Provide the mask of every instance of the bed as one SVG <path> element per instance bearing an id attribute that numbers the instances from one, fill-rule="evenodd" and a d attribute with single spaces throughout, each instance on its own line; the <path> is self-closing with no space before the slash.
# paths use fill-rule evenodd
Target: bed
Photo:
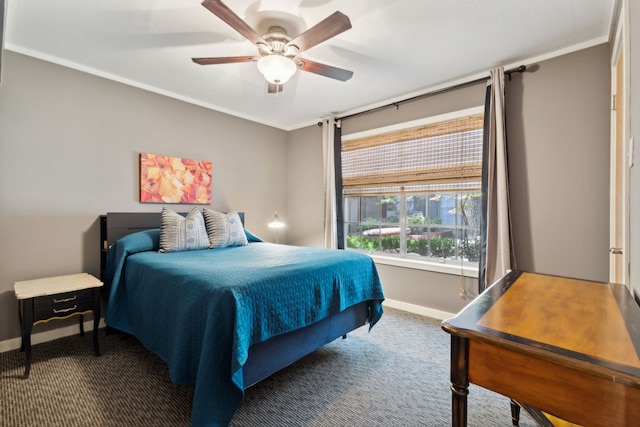
<path id="1" fill-rule="evenodd" d="M 375 265 L 368 255 L 354 252 L 290 246 L 267 243 L 245 230 L 249 244 L 219 248 L 160 253 L 160 213 L 108 213 L 103 219 L 103 253 L 107 251 L 104 279 L 107 298 L 105 320 L 108 326 L 135 336 L 149 350 L 161 357 L 168 365 L 171 379 L 175 384 L 195 384 L 191 423 L 195 426 L 227 426 L 241 402 L 245 389 L 322 346 L 368 323 L 370 330 L 382 315 L 383 294 Z"/>

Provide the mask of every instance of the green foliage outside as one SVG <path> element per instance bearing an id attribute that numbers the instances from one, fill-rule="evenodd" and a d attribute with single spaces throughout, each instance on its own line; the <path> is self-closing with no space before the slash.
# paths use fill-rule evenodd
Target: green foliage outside
<path id="1" fill-rule="evenodd" d="M 418 254 L 422 256 L 429 256 L 429 239 L 423 238 L 407 238 L 407 253 L 413 253 Z"/>
<path id="2" fill-rule="evenodd" d="M 380 241 L 381 249 L 386 252 L 390 252 L 392 253 L 398 251 L 400 247 L 400 236 L 384 236 L 379 239 Z"/>
<path id="3" fill-rule="evenodd" d="M 431 253 L 433 257 L 442 258 L 446 258 L 450 257 L 454 255 L 455 245 L 453 237 L 445 237 L 437 236 L 430 239 Z"/>
<path id="4" fill-rule="evenodd" d="M 437 236 L 432 238 L 407 238 L 407 252 L 418 254 L 422 256 L 432 256 L 438 258 L 449 258 L 455 254 L 455 245 L 454 238 Z M 349 235 L 347 238 L 347 247 L 353 249 L 358 249 L 372 252 L 381 251 L 392 253 L 398 252 L 400 245 L 400 236 L 392 236 L 372 237 L 357 235 Z"/>
<path id="5" fill-rule="evenodd" d="M 422 213 L 418 213 L 407 217 L 407 222 L 410 227 L 410 235 L 414 235 L 422 233 L 425 229 L 422 227 L 411 227 L 411 225 L 424 225 L 427 223 L 426 219 Z"/>
<path id="6" fill-rule="evenodd" d="M 463 256 L 467 258 L 469 262 L 478 262 L 480 258 L 480 241 L 478 240 L 475 241 L 463 240 L 461 247 L 461 251 Z"/>
<path id="7" fill-rule="evenodd" d="M 347 235 L 347 248 L 355 249 L 359 249 L 367 251 L 378 251 L 378 239 L 357 235 Z"/>

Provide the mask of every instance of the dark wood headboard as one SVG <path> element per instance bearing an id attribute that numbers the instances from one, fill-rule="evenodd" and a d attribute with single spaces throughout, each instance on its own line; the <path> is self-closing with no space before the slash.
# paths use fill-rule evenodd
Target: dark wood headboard
<path id="1" fill-rule="evenodd" d="M 109 212 L 105 215 L 101 215 L 100 219 L 101 263 L 101 279 L 104 280 L 104 274 L 108 249 L 117 240 L 129 234 L 146 230 L 160 228 L 161 224 L 161 211 L 157 212 Z M 244 223 L 244 212 L 238 212 L 243 225 Z M 189 212 L 178 212 L 184 216 Z"/>

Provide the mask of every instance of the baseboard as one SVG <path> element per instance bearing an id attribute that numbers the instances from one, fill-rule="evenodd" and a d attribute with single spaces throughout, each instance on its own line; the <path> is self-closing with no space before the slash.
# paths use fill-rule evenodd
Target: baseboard
<path id="1" fill-rule="evenodd" d="M 435 319 L 442 320 L 453 317 L 455 314 L 417 305 L 395 300 L 386 299 L 382 305 Z M 68 336 L 74 335 L 79 333 L 79 329 L 77 324 L 75 324 L 46 331 L 32 334 L 31 339 L 32 345 L 50 341 Z M 21 337 L 0 341 L 0 353 L 17 349 L 21 347 Z M 85 332 L 93 330 L 93 320 L 84 322 Z M 103 319 L 100 320 L 99 328 L 106 327 Z"/>
<path id="2" fill-rule="evenodd" d="M 78 324 L 74 324 L 42 332 L 31 334 L 31 341 L 32 345 L 50 341 L 68 336 L 79 334 L 79 328 Z M 9 340 L 0 341 L 0 353 L 21 348 L 21 337 L 7 339 Z M 84 327 L 85 333 L 93 331 L 93 320 L 84 321 Z M 99 328 L 106 327 L 103 319 L 100 320 Z"/>
<path id="3" fill-rule="evenodd" d="M 455 316 L 455 314 L 426 307 L 417 305 L 395 300 L 385 299 L 382 306 L 387 306 L 393 308 L 424 316 L 440 320 L 444 320 Z"/>

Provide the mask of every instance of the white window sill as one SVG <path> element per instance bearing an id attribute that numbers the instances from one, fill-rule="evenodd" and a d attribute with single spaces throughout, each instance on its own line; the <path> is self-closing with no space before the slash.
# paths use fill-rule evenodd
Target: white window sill
<path id="1" fill-rule="evenodd" d="M 376 264 L 388 265 L 434 272 L 474 278 L 478 278 L 478 267 L 456 264 L 452 262 L 450 263 L 443 263 L 409 259 L 396 257 L 391 257 L 374 254 L 369 254 Z"/>

